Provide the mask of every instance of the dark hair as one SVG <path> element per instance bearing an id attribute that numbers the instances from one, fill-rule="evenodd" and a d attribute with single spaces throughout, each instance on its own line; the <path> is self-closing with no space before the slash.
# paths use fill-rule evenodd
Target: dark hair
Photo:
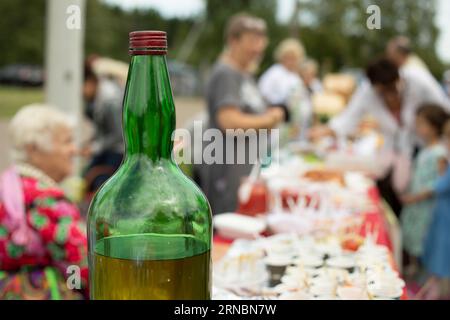
<path id="1" fill-rule="evenodd" d="M 373 61 L 367 66 L 366 70 L 366 74 L 368 78 L 373 85 L 380 84 L 385 85 L 389 85 L 395 83 L 399 78 L 399 72 L 398 67 L 389 60 L 383 57 L 384 58 L 379 58 Z"/>
<path id="2" fill-rule="evenodd" d="M 438 135 L 442 135 L 446 122 L 449 120 L 450 116 L 441 106 L 433 104 L 424 104 L 417 110 L 416 115 L 424 118 L 435 130 Z"/>
<path id="3" fill-rule="evenodd" d="M 84 68 L 84 82 L 91 81 L 98 82 L 98 78 L 97 76 L 93 70 L 90 64 L 91 63 L 85 63 Z"/>

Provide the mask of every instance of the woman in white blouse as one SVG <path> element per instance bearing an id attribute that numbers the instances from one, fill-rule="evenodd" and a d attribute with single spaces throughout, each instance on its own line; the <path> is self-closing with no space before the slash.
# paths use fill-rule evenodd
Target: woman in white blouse
<path id="1" fill-rule="evenodd" d="M 415 133 L 415 115 L 418 108 L 425 103 L 437 104 L 450 112 L 450 103 L 441 87 L 423 77 L 418 77 L 414 70 L 406 69 L 399 72 L 398 68 L 389 60 L 382 58 L 373 62 L 367 67 L 366 74 L 368 79 L 361 84 L 355 93 L 345 111 L 331 121 L 328 127 L 315 127 L 310 131 L 310 135 L 313 139 L 324 135 L 347 136 L 355 132 L 360 122 L 365 116 L 370 115 L 375 119 L 383 136 L 387 148 L 398 150 L 407 155 L 411 155 L 418 143 Z"/>
<path id="2" fill-rule="evenodd" d="M 300 75 L 300 66 L 304 63 L 305 51 L 303 46 L 297 39 L 289 38 L 282 41 L 277 47 L 274 54 L 277 63 L 272 66 L 260 77 L 259 84 L 259 89 L 263 97 L 270 105 L 282 107 L 286 113 L 286 119 L 297 128 L 293 130 L 295 132 L 299 130 L 302 138 L 312 119 L 312 106 L 309 92 Z"/>
<path id="3" fill-rule="evenodd" d="M 261 77 L 259 81 L 259 89 L 264 98 L 272 105 L 287 105 L 290 95 L 300 86 L 304 86 L 299 74 L 299 68 L 304 58 L 305 53 L 302 45 L 297 39 L 286 39 L 279 44 L 275 51 L 275 58 L 277 63 L 270 67 Z"/>

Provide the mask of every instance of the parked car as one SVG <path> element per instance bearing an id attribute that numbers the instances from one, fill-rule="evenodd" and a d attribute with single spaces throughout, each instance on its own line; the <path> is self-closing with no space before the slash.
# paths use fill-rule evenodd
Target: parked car
<path id="1" fill-rule="evenodd" d="M 25 86 L 41 86 L 44 81 L 44 73 L 43 68 L 37 65 L 25 64 L 12 64 L 0 68 L 0 84 L 16 85 Z"/>

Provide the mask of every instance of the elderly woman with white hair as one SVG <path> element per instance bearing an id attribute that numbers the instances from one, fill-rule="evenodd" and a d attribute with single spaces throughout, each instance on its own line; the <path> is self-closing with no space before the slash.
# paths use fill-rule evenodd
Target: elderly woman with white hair
<path id="1" fill-rule="evenodd" d="M 72 124 L 65 115 L 56 109 L 45 105 L 31 105 L 23 108 L 11 119 L 10 127 L 13 165 L 0 176 L 0 299 L 77 299 L 82 297 L 79 291 L 68 290 L 65 277 L 71 276 L 75 289 L 80 289 L 87 284 L 87 243 L 85 227 L 81 220 L 78 209 L 65 196 L 64 191 L 57 185 L 73 171 L 73 159 L 76 154 L 76 149 L 73 140 Z"/>

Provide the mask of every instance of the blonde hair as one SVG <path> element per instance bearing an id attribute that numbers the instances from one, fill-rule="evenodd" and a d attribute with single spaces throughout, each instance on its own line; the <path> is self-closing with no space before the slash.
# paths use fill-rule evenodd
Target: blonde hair
<path id="1" fill-rule="evenodd" d="M 283 40 L 276 48 L 274 53 L 274 57 L 279 63 L 283 56 L 290 52 L 292 52 L 296 54 L 300 57 L 301 61 L 304 58 L 305 54 L 305 50 L 301 42 L 298 40 L 294 38 L 290 38 Z"/>
<path id="2" fill-rule="evenodd" d="M 11 156 L 12 160 L 16 162 L 26 162 L 27 157 L 26 146 L 33 145 L 39 149 L 45 151 L 51 151 L 53 146 L 53 136 L 55 128 L 61 127 L 61 126 L 73 129 L 74 125 L 73 119 L 57 109 L 48 105 L 42 104 L 32 104 L 23 107 L 17 112 L 10 122 L 9 127 L 9 131 L 12 145 Z"/>

